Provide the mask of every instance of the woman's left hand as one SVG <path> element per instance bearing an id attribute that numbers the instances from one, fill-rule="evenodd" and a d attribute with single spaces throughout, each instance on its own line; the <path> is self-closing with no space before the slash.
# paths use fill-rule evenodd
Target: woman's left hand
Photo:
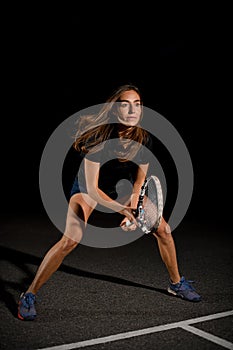
<path id="1" fill-rule="evenodd" d="M 130 225 L 125 224 L 130 221 L 129 220 L 126 216 L 122 221 L 120 225 L 120 228 L 121 226 L 122 230 L 127 231 L 132 231 L 136 230 L 137 226 L 133 221 Z"/>

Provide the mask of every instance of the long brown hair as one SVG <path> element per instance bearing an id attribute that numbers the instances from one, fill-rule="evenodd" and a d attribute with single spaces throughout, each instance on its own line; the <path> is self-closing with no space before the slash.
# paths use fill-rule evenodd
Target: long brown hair
<path id="1" fill-rule="evenodd" d="M 119 86 L 108 99 L 99 112 L 95 114 L 85 115 L 80 117 L 77 123 L 77 131 L 75 135 L 75 140 L 73 145 L 76 150 L 85 153 L 91 152 L 93 150 L 100 149 L 96 145 L 103 145 L 104 141 L 108 140 L 114 127 L 115 115 L 112 113 L 115 107 L 115 103 L 119 101 L 122 94 L 126 91 L 134 90 L 139 96 L 141 105 L 143 105 L 141 93 L 136 85 L 130 84 Z M 134 157 L 141 145 L 146 143 L 148 136 L 148 132 L 139 126 L 122 126 L 119 129 L 119 137 L 133 141 L 131 146 L 125 155 L 125 159 L 121 159 L 122 161 L 126 161 L 130 158 Z M 141 119 L 143 112 L 142 110 Z"/>

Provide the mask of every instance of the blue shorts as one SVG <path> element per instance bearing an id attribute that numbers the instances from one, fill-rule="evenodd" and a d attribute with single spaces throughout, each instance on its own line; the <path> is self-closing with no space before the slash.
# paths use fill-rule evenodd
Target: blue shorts
<path id="1" fill-rule="evenodd" d="M 79 185 L 78 180 L 76 176 L 75 179 L 73 183 L 72 188 L 70 192 L 70 197 L 77 193 L 87 193 L 87 190 L 83 187 L 85 186 L 80 186 L 80 183 Z"/>

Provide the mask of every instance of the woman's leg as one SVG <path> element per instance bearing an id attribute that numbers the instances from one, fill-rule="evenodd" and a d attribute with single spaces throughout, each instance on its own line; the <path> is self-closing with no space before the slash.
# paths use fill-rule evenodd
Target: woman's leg
<path id="1" fill-rule="evenodd" d="M 36 294 L 41 287 L 51 276 L 59 267 L 64 259 L 78 244 L 81 241 L 86 224 L 89 217 L 96 205 L 96 203 L 86 194 L 79 193 L 72 196 L 70 200 L 67 215 L 65 232 L 61 239 L 48 251 L 41 263 L 38 269 L 34 279 L 26 292 L 30 292 Z"/>
<path id="2" fill-rule="evenodd" d="M 170 281 L 169 286 L 167 290 L 170 294 L 174 295 L 186 300 L 194 302 L 198 302 L 201 300 L 201 296 L 196 292 L 190 281 L 186 280 L 184 276 L 181 277 L 179 273 L 177 261 L 175 245 L 171 232 L 169 225 L 163 219 L 158 229 L 154 234 L 157 239 L 160 252 L 162 258 L 167 268 L 170 277 Z"/>
<path id="3" fill-rule="evenodd" d="M 160 253 L 162 259 L 165 264 L 169 274 L 170 278 L 173 283 L 177 283 L 179 282 L 181 277 L 179 273 L 177 260 L 175 244 L 172 236 L 170 227 L 163 218 L 162 221 L 154 235 L 157 239 Z"/>

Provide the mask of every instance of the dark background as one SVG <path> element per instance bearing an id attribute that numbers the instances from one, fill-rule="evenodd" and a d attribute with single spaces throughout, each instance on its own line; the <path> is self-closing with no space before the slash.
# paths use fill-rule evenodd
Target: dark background
<path id="1" fill-rule="evenodd" d="M 229 191 L 230 169 L 230 141 L 229 113 L 225 106 L 229 96 L 226 86 L 228 76 L 229 58 L 229 37 L 227 14 L 220 14 L 221 24 L 205 12 L 196 9 L 174 13 L 172 9 L 163 12 L 139 9 L 131 14 L 120 8 L 113 18 L 111 10 L 103 14 L 101 18 L 95 14 L 95 10 L 92 6 L 91 11 L 80 9 L 69 13 L 58 11 L 33 10 L 28 16 L 22 11 L 8 12 L 4 21 L 2 51 L 2 98 L 3 102 L 2 119 L 2 182 L 1 199 L 2 215 L 30 215 L 36 213 L 44 213 L 40 195 L 38 178 L 41 155 L 48 139 L 56 127 L 67 118 L 80 110 L 96 104 L 103 103 L 113 90 L 119 85 L 130 82 L 136 84 L 142 91 L 145 106 L 153 109 L 169 120 L 181 135 L 189 151 L 194 166 L 194 191 L 192 201 L 186 217 L 218 221 L 223 211 L 226 215 L 227 208 L 225 204 Z M 164 167 L 168 169 L 169 185 L 172 191 L 172 180 L 174 175 L 174 187 L 177 181 L 175 171 L 169 156 L 164 162 Z M 70 185 L 72 171 L 72 161 L 67 160 L 66 164 L 64 185 L 66 190 Z M 175 200 L 171 191 L 171 204 Z"/>

